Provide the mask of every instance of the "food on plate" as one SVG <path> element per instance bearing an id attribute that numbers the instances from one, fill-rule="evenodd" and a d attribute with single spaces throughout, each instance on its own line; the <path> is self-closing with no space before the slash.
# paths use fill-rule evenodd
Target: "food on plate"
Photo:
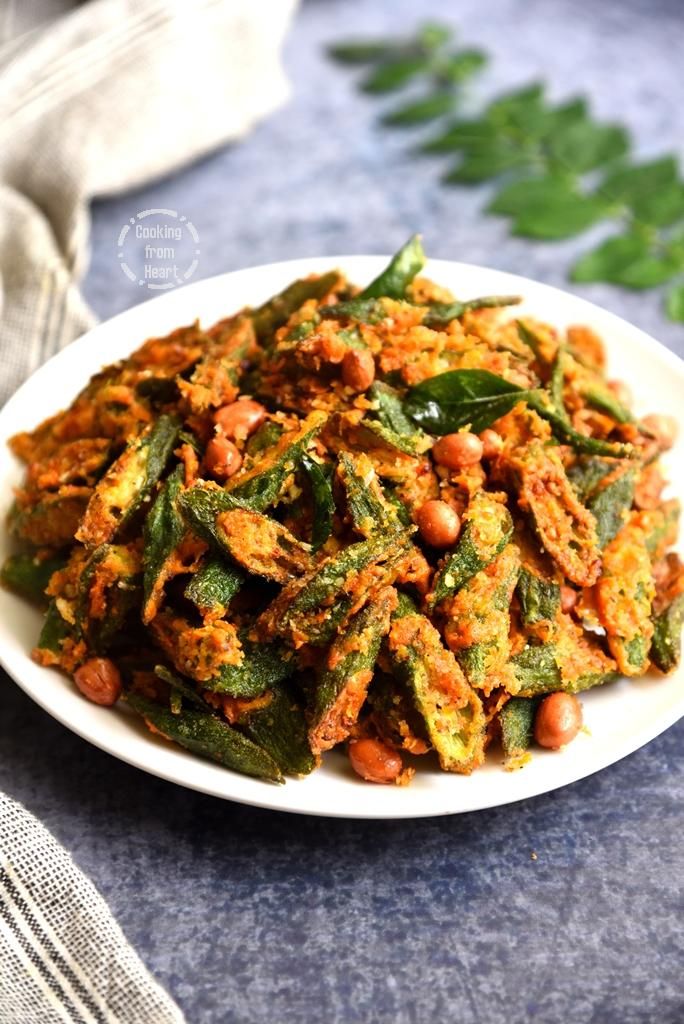
<path id="1" fill-rule="evenodd" d="M 602 340 L 588 327 L 561 329 L 515 313 L 516 297 L 494 296 L 463 301 L 419 275 L 425 258 L 415 237 L 392 260 L 387 269 L 361 291 L 336 270 L 299 280 L 258 308 L 245 308 L 207 329 L 195 324 L 147 341 L 129 357 L 97 373 L 67 409 L 10 442 L 26 469 L 8 524 L 18 547 L 1 571 L 4 584 L 28 599 L 45 603 L 45 620 L 33 657 L 70 675 L 84 697 L 104 707 L 124 701 L 155 735 L 236 771 L 274 782 L 310 773 L 333 747 L 346 749 L 355 774 L 374 783 L 408 783 L 422 757 L 449 772 L 468 774 L 482 764 L 488 744 L 500 745 L 507 768 L 523 764 L 533 743 L 555 750 L 573 740 L 582 727 L 581 692 L 619 677 L 671 671 L 679 664 L 684 601 L 684 566 L 672 549 L 677 539 L 679 504 L 662 496 L 666 482 L 658 457 L 675 442 L 676 422 L 660 414 L 637 420 L 625 385 L 607 377 Z"/>

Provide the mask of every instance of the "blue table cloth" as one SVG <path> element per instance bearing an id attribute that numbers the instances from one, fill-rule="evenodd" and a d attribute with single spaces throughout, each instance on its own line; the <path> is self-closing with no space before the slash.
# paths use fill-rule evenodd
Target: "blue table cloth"
<path id="1" fill-rule="evenodd" d="M 458 817 L 406 822 L 359 822 L 298 817 L 250 809 L 186 791 L 131 769 L 67 732 L 4 678 L 0 687 L 0 787 L 23 803 L 49 827 L 98 886 L 141 957 L 184 1009 L 191 1024 L 308 1024 L 312 1021 L 417 1024 L 429 1021 L 607 1024 L 674 1024 L 684 1019 L 682 906 L 684 757 L 684 723 L 595 777 L 525 803 Z M 629 123 L 641 155 L 675 151 L 684 137 L 680 63 L 684 10 L 678 0 L 464 0 L 448 7 L 439 0 L 311 0 L 301 9 L 286 50 L 293 102 L 246 140 L 144 190 L 99 202 L 93 209 L 92 263 L 85 285 L 86 296 L 103 319 L 147 297 L 120 272 L 116 240 L 123 224 L 142 209 L 171 207 L 191 219 L 200 234 L 199 276 L 302 255 L 393 251 L 415 230 L 422 231 L 430 255 L 496 266 L 564 287 L 566 268 L 592 237 L 544 246 L 508 237 L 505 222 L 482 214 L 490 188 L 446 189 L 436 184 L 443 162 L 408 157 L 409 136 L 376 130 L 377 104 L 353 90 L 353 76 L 325 60 L 323 44 L 351 34 L 409 30 L 418 18 L 451 18 L 464 43 L 481 45 L 492 54 L 492 65 L 471 92 L 479 97 L 541 77 L 559 99 L 580 91 L 592 96 L 597 113 Z M 597 285 L 572 289 L 645 328 L 678 353 L 684 353 L 684 329 L 663 319 L 658 298 Z"/>

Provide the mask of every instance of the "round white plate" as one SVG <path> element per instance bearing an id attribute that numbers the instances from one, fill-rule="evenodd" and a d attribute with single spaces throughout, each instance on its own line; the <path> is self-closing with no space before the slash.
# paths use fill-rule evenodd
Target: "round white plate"
<path id="1" fill-rule="evenodd" d="M 410 787 L 376 786 L 362 782 L 353 774 L 344 755 L 329 753 L 320 769 L 308 777 L 278 786 L 245 777 L 200 759 L 150 734 L 138 719 L 124 709 L 103 709 L 82 698 L 68 679 L 56 671 L 37 666 L 29 657 L 40 630 L 40 614 L 12 594 L 0 589 L 0 662 L 29 696 L 69 729 L 111 754 L 154 775 L 203 792 L 257 806 L 293 812 L 356 818 L 410 818 L 471 811 L 532 797 L 575 781 L 614 763 L 655 737 L 684 715 L 684 667 L 670 677 L 620 681 L 582 696 L 587 731 L 561 752 L 537 751 L 526 767 L 510 774 L 502 769 L 496 754 L 490 753 L 487 764 L 466 778 L 420 767 Z M 149 336 L 159 335 L 199 317 L 207 325 L 246 304 L 257 305 L 297 277 L 339 266 L 359 285 L 370 281 L 387 262 L 387 257 L 339 257 L 284 262 L 236 272 L 201 281 L 136 306 L 94 329 L 44 364 L 15 394 L 0 413 L 0 513 L 3 523 L 22 470 L 5 445 L 8 438 L 69 404 L 81 387 L 102 365 L 126 356 Z M 489 294 L 520 294 L 525 305 L 516 309 L 562 327 L 575 323 L 589 324 L 606 340 L 612 375 L 628 382 L 637 397 L 636 412 L 655 411 L 680 415 L 684 398 L 684 363 L 644 333 L 610 313 L 562 291 L 513 275 L 465 264 L 431 260 L 425 273 L 463 299 Z M 684 487 L 682 444 L 668 459 L 669 475 L 680 498 Z M 9 546 L 5 529 L 0 530 L 0 558 L 4 558 Z M 48 769 L 49 751 L 36 751 Z"/>

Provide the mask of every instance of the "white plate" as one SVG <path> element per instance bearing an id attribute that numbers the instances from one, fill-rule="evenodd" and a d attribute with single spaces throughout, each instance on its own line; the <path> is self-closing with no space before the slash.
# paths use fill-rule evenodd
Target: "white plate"
<path id="1" fill-rule="evenodd" d="M 684 667 L 670 677 L 623 681 L 587 693 L 582 699 L 587 730 L 562 752 L 536 751 L 530 764 L 515 773 L 504 772 L 495 755 L 469 778 L 421 769 L 408 788 L 373 786 L 354 777 L 344 755 L 327 754 L 322 768 L 309 777 L 277 786 L 244 777 L 193 756 L 151 735 L 130 712 L 100 708 L 81 697 L 65 676 L 32 663 L 29 653 L 39 633 L 40 615 L 18 598 L 0 589 L 0 661 L 13 678 L 40 706 L 77 734 L 124 761 L 157 776 L 200 791 L 252 805 L 293 812 L 356 818 L 410 818 L 471 811 L 532 797 L 575 781 L 614 763 L 655 737 L 684 715 Z M 165 333 L 198 317 L 207 325 L 244 305 L 260 303 L 296 277 L 340 266 L 355 283 L 369 282 L 387 262 L 385 257 L 363 256 L 297 260 L 245 270 L 202 281 L 137 306 L 100 325 L 46 363 L 18 391 L 0 413 L 0 512 L 3 522 L 22 469 L 6 448 L 6 439 L 68 404 L 99 367 L 127 355 L 149 336 Z M 602 335 L 608 348 L 611 374 L 628 382 L 637 397 L 637 412 L 681 413 L 684 392 L 684 364 L 650 337 L 612 314 L 564 292 L 524 278 L 470 265 L 436 260 L 429 263 L 425 273 L 463 299 L 492 293 L 523 295 L 526 304 L 516 308 L 561 327 L 574 323 L 589 324 Z M 681 445 L 668 461 L 669 475 L 682 497 L 684 470 Z M 0 558 L 9 548 L 5 529 L 0 532 Z M 49 751 L 35 751 L 49 772 Z"/>

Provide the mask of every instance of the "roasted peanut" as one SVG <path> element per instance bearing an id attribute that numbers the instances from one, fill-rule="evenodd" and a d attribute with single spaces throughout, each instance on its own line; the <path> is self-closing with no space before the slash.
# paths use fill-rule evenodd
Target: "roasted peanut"
<path id="1" fill-rule="evenodd" d="M 557 749 L 573 740 L 582 726 L 582 713 L 581 706 L 577 698 L 573 695 L 562 692 L 556 692 L 543 699 L 536 713 L 534 727 L 534 733 L 535 739 L 540 746 L 551 749 Z"/>
<path id="2" fill-rule="evenodd" d="M 219 480 L 223 480 L 229 478 L 240 468 L 242 461 L 240 453 L 234 443 L 225 437 L 218 435 L 209 441 L 206 449 L 204 463 L 209 474 Z"/>
<path id="3" fill-rule="evenodd" d="M 351 764 L 355 772 L 367 781 L 377 783 L 393 783 L 401 773 L 403 766 L 402 759 L 398 753 L 378 739 L 370 738 L 349 741 L 349 755 Z"/>
<path id="4" fill-rule="evenodd" d="M 435 462 L 452 470 L 460 470 L 477 464 L 482 459 L 484 448 L 483 443 L 478 436 L 470 432 L 463 431 L 458 433 L 448 434 L 442 437 L 433 445 L 432 454 Z"/>
<path id="5" fill-rule="evenodd" d="M 259 403 L 250 399 L 244 399 L 229 404 L 218 409 L 214 415 L 214 422 L 224 436 L 233 440 L 244 440 L 262 424 L 266 416 L 266 409 Z"/>
<path id="6" fill-rule="evenodd" d="M 362 392 L 368 389 L 375 379 L 375 363 L 372 353 L 366 349 L 351 349 L 346 352 L 342 361 L 342 379 L 344 384 L 357 392 Z"/>
<path id="7" fill-rule="evenodd" d="M 560 603 L 562 612 L 567 614 L 573 610 L 577 603 L 579 596 L 578 592 L 573 588 L 563 584 L 560 588 Z"/>
<path id="8" fill-rule="evenodd" d="M 74 680 L 77 687 L 82 694 L 94 703 L 104 706 L 111 706 L 118 700 L 121 694 L 122 685 L 119 670 L 112 660 L 105 658 L 92 658 L 87 661 L 74 672 Z"/>
<path id="9" fill-rule="evenodd" d="M 429 500 L 422 505 L 416 516 L 416 521 L 422 538 L 428 545 L 438 548 L 444 548 L 452 546 L 457 540 L 460 530 L 460 518 L 454 509 L 446 502 L 439 500 Z"/>
<path id="10" fill-rule="evenodd" d="M 496 457 L 501 451 L 503 447 L 503 438 L 494 430 L 487 427 L 479 436 L 483 446 L 483 452 L 482 457 L 490 460 Z"/>

